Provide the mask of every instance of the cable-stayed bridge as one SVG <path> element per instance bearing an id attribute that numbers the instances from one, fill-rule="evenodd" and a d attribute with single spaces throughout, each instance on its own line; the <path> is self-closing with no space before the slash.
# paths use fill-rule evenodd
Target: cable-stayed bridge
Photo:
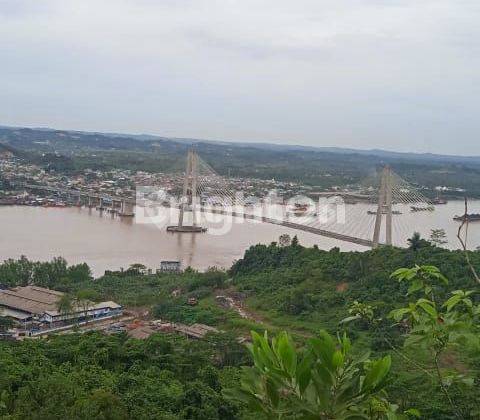
<path id="1" fill-rule="evenodd" d="M 121 216 L 132 216 L 135 208 L 160 206 L 178 208 L 178 224 L 166 228 L 172 232 L 205 232 L 207 227 L 202 226 L 200 214 L 212 214 L 226 217 L 239 218 L 283 226 L 289 228 L 373 248 L 382 244 L 404 246 L 406 240 L 415 230 L 416 214 L 434 211 L 433 203 L 416 188 L 401 178 L 387 166 L 360 184 L 346 192 L 324 193 L 315 201 L 311 198 L 303 196 L 295 196 L 286 200 L 274 191 L 264 197 L 259 197 L 249 193 L 249 185 L 243 185 L 242 189 L 230 179 L 220 176 L 194 151 L 188 151 L 187 161 L 182 190 L 176 197 L 168 194 L 161 186 L 151 187 L 139 194 L 138 186 L 136 199 L 74 190 L 52 186 L 33 185 L 25 183 L 21 184 L 25 189 L 44 190 L 51 193 L 66 194 L 76 199 L 77 204 L 115 212 Z"/>
<path id="2" fill-rule="evenodd" d="M 285 200 L 273 191 L 265 197 L 255 197 L 232 186 L 228 179 L 219 175 L 193 151 L 188 153 L 183 189 L 178 206 L 180 210 L 178 225 L 166 228 L 174 232 L 200 232 L 204 230 L 198 222 L 198 213 L 210 213 L 253 220 L 282 226 L 368 247 L 375 247 L 381 244 L 394 245 L 404 245 L 407 238 L 411 236 L 415 228 L 411 216 L 407 222 L 401 216 L 405 213 L 429 212 L 435 210 L 432 201 L 428 199 L 416 188 L 401 178 L 388 167 L 358 185 L 355 193 L 338 192 L 323 196 L 315 202 L 311 198 L 296 196 Z M 192 216 L 190 226 L 184 223 L 185 212 L 190 212 Z M 355 197 L 358 201 L 355 205 L 345 201 L 342 196 Z"/>

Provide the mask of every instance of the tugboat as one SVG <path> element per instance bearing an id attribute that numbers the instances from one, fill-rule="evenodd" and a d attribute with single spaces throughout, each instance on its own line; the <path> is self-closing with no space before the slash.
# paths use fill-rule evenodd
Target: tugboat
<path id="1" fill-rule="evenodd" d="M 469 222 L 480 221 L 480 214 L 476 213 L 477 214 L 473 213 L 474 214 L 468 214 L 460 216 L 457 215 L 453 217 L 453 220 L 457 221 L 461 221 L 461 222 L 465 221 Z"/>

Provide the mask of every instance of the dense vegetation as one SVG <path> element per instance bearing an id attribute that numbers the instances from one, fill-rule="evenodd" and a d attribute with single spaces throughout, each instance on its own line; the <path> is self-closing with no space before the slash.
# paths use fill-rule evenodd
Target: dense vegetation
<path id="1" fill-rule="evenodd" d="M 458 251 L 450 251 L 439 247 L 427 246 L 417 250 L 383 247 L 367 252 L 341 252 L 335 248 L 329 251 L 324 251 L 315 247 L 307 248 L 297 245 L 281 247 L 273 242 L 270 246 L 257 245 L 247 250 L 243 258 L 233 265 L 230 272 L 238 289 L 249 295 L 249 306 L 263 313 L 268 318 L 285 321 L 285 325 L 292 323 L 307 330 L 314 331 L 321 325 L 332 332 L 337 328 L 338 323 L 345 315 L 345 308 L 355 300 L 375 305 L 383 316 L 396 306 L 407 301 L 405 286 L 390 279 L 390 274 L 400 267 L 410 267 L 416 264 L 437 266 L 444 275 L 450 279 L 450 286 L 453 290 L 461 288 L 471 288 L 476 286 L 462 252 Z M 480 252 L 471 252 L 471 259 L 476 266 L 480 268 Z"/>
<path id="2" fill-rule="evenodd" d="M 447 302 L 454 290 L 468 290 L 477 291 L 479 287 L 466 263 L 464 254 L 459 251 L 450 251 L 423 243 L 418 249 L 401 249 L 385 247 L 363 253 L 350 252 L 341 254 L 336 248 L 328 252 L 313 248 L 307 249 L 298 245 L 286 247 L 257 245 L 246 252 L 245 257 L 234 265 L 231 270 L 237 288 L 248 295 L 249 307 L 262 316 L 265 323 L 296 332 L 299 339 L 316 335 L 321 327 L 333 332 L 344 329 L 355 339 L 358 352 L 370 347 L 377 355 L 391 354 L 393 358 L 391 383 L 387 386 L 389 393 L 404 411 L 414 406 L 427 418 L 453 418 L 458 417 L 441 391 L 442 383 L 427 375 L 418 366 L 428 366 L 425 370 L 435 369 L 430 361 L 431 348 L 421 348 L 420 343 L 403 349 L 406 331 L 415 331 L 402 318 L 392 319 L 391 312 L 399 309 L 405 313 L 416 304 L 417 297 L 409 294 L 410 286 L 404 282 L 397 281 L 389 276 L 399 267 L 414 267 L 420 265 L 437 266 L 448 279 L 448 285 L 435 287 L 435 298 L 437 302 Z M 441 369 L 445 369 L 450 378 L 459 373 L 469 375 L 471 383 L 478 383 L 480 376 L 478 361 L 478 322 L 469 340 L 446 346 L 437 360 Z M 478 388 L 465 386 L 462 381 L 449 383 L 451 396 L 461 413 L 461 418 L 477 418 L 480 414 Z M 470 258 L 477 271 L 480 267 L 480 252 L 470 252 Z M 431 304 L 429 299 L 427 304 L 435 309 L 432 313 L 439 313 L 443 303 Z M 474 306 L 478 304 L 478 294 L 473 293 L 469 298 Z M 341 324 L 350 315 L 358 320 L 351 324 Z M 449 315 L 437 319 L 449 319 Z"/>
<path id="3" fill-rule="evenodd" d="M 256 361 L 252 373 L 270 386 L 256 390 L 254 405 L 245 393 L 240 402 L 230 399 L 239 388 L 240 366 L 251 363 L 235 337 L 248 335 L 250 330 L 274 334 L 287 329 L 292 337 L 284 339 L 274 363 L 285 370 L 283 378 L 293 374 L 291 342 L 295 340 L 298 353 L 294 360 L 311 362 L 311 356 L 318 339 L 327 340 L 328 333 L 346 332 L 352 341 L 341 341 L 332 349 L 336 361 L 331 372 L 348 390 L 361 389 L 362 382 L 355 372 L 369 372 L 373 362 L 360 362 L 360 355 L 371 349 L 371 358 L 384 364 L 375 387 L 363 390 L 364 399 L 354 407 L 376 414 L 366 418 L 381 418 L 385 415 L 411 417 L 419 414 L 428 419 L 478 418 L 480 414 L 478 386 L 480 379 L 478 317 L 478 287 L 461 251 L 448 251 L 421 241 L 408 249 L 385 247 L 362 253 L 304 248 L 294 240 L 290 246 L 258 245 L 250 248 L 228 273 L 213 269 L 202 274 L 190 269 L 181 274 L 144 275 L 139 265 L 125 272 L 109 274 L 93 281 L 86 265 L 68 266 L 62 258 L 46 263 L 34 263 L 24 259 L 0 263 L 0 278 L 8 286 L 33 283 L 62 290 L 72 294 L 87 290 L 94 291 L 98 299 L 113 299 L 129 307 L 148 308 L 153 317 L 186 323 L 203 322 L 228 332 L 191 345 L 188 341 L 168 335 L 156 335 L 142 342 L 122 336 L 106 337 L 96 334 L 63 336 L 17 344 L 2 343 L 0 364 L 3 410 L 16 418 L 87 418 L 87 413 L 100 418 L 248 418 L 252 416 L 270 418 L 281 409 L 286 419 L 293 415 L 291 401 L 278 389 L 280 378 L 271 377 L 264 358 Z M 250 318 L 243 319 L 234 311 L 220 305 L 214 298 L 219 294 L 242 300 Z M 60 397 L 57 403 L 49 403 L 47 389 L 69 389 L 70 397 Z M 309 409 L 340 413 L 346 408 L 335 398 L 335 405 L 312 405 Z M 480 251 L 469 252 L 471 264 L 480 272 Z M 336 389 L 322 380 L 323 391 L 335 395 Z M 343 363 L 353 370 L 348 380 L 342 376 Z M 198 306 L 187 305 L 189 297 L 198 298 Z M 257 336 L 254 343 L 266 349 Z M 110 417 L 105 413 L 116 406 Z M 341 349 L 341 360 L 334 348 Z M 248 389 L 248 378 L 241 381 Z M 410 270 L 397 270 L 402 267 L 414 267 Z M 287 353 L 284 365 L 281 352 Z M 318 353 L 319 361 L 326 356 Z"/>
<path id="4" fill-rule="evenodd" d="M 359 151 L 330 148 L 310 148 L 261 144 L 253 145 L 173 139 L 148 136 L 126 136 L 54 130 L 0 128 L 0 147 L 7 147 L 21 156 L 46 168 L 62 172 L 73 172 L 87 168 L 103 170 L 118 168 L 159 172 L 180 171 L 185 167 L 186 150 L 193 144 L 202 158 L 220 174 L 243 177 L 252 177 L 285 181 L 295 181 L 324 188 L 339 185 L 355 184 L 369 177 L 379 166 L 388 164 L 401 176 L 411 182 L 431 188 L 439 185 L 466 189 L 470 197 L 480 197 L 480 158 L 470 158 L 407 154 L 376 151 Z M 451 192 L 454 196 L 460 193 Z"/>
<path id="5" fill-rule="evenodd" d="M 221 394 L 222 387 L 232 385 L 237 369 L 229 366 L 216 343 L 215 337 L 195 345 L 179 337 L 155 334 L 144 341 L 131 339 L 125 335 L 105 336 L 97 333 L 58 336 L 47 340 L 29 340 L 18 343 L 0 343 L 0 387 L 1 391 L 0 414 L 3 418 L 28 419 L 174 419 L 178 418 L 201 419 L 237 419 L 238 409 L 231 403 L 227 402 Z M 234 340 L 230 345 L 237 345 Z"/>

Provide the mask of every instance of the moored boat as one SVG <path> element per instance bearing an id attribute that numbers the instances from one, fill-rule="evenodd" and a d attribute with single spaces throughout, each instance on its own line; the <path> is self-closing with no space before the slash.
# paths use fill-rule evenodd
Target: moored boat
<path id="1" fill-rule="evenodd" d="M 400 215 L 403 213 L 400 211 L 396 210 L 392 210 L 392 215 Z M 368 210 L 367 213 L 367 214 L 372 215 L 376 215 L 377 213 L 377 211 Z M 382 213 L 382 214 L 386 214 L 388 213 L 387 210 L 383 210 Z"/>
<path id="2" fill-rule="evenodd" d="M 418 207 L 420 206 L 411 206 L 411 211 L 413 212 L 430 211 L 434 211 L 434 206 Z"/>
<path id="3" fill-rule="evenodd" d="M 465 220 L 469 222 L 478 221 L 480 221 L 480 214 L 476 213 L 478 214 L 473 213 L 475 214 L 467 214 L 459 216 L 457 215 L 453 217 L 453 220 L 458 221 L 465 221 Z"/>

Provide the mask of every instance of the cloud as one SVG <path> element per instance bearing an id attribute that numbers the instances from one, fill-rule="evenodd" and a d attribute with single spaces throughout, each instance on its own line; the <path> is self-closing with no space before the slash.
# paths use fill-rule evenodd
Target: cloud
<path id="1" fill-rule="evenodd" d="M 155 0 L 62 0 L 24 1 L 0 0 L 0 96 L 0 122 L 6 124 L 45 125 L 81 129 L 156 133 L 165 135 L 344 146 L 473 153 L 480 153 L 476 138 L 480 123 L 475 115 L 479 105 L 479 76 L 480 3 L 469 0 L 382 1 L 378 0 L 298 0 L 294 2 L 285 0 Z"/>

